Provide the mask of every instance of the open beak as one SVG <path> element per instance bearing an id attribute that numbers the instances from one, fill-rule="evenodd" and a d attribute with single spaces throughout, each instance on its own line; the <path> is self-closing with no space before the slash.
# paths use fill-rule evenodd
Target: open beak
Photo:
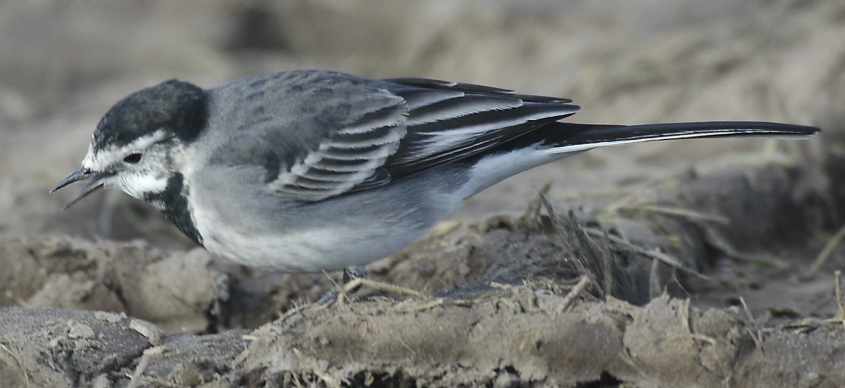
<path id="1" fill-rule="evenodd" d="M 85 168 L 81 168 L 74 171 L 58 183 L 49 193 L 53 193 L 76 182 L 88 179 L 89 181 L 80 194 L 64 206 L 64 210 L 69 208 L 86 197 L 104 186 L 104 182 L 100 179 L 104 176 L 97 174 L 90 170 Z"/>

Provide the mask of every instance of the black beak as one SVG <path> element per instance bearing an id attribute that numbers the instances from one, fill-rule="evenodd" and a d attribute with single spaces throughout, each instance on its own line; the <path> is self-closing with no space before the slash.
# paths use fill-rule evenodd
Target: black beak
<path id="1" fill-rule="evenodd" d="M 93 174 L 89 169 L 81 168 L 76 170 L 71 173 L 66 177 L 59 182 L 54 188 L 50 190 L 51 194 L 69 185 L 88 178 Z"/>
<path id="2" fill-rule="evenodd" d="M 91 178 L 89 182 L 78 196 L 65 205 L 64 210 L 69 208 L 86 197 L 104 186 L 104 183 L 102 183 L 99 175 L 88 169 L 82 168 L 74 171 L 58 183 L 54 188 L 49 191 L 53 193 L 76 182 Z"/>

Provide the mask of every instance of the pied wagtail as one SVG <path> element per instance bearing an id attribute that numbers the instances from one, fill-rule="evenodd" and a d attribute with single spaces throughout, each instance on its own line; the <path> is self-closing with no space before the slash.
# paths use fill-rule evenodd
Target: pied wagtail
<path id="1" fill-rule="evenodd" d="M 453 213 L 467 198 L 515 174 L 577 152 L 599 147 L 655 140 L 708 137 L 768 135 L 806 136 L 818 132 L 818 128 L 780 123 L 735 121 L 630 125 L 579 124 L 560 121 L 580 110 L 569 99 L 519 94 L 509 90 L 470 84 L 413 78 L 373 80 L 337 72 L 312 70 L 283 72 L 268 76 L 238 80 L 210 90 L 174 79 L 136 92 L 115 104 L 98 124 L 80 168 L 61 181 L 53 191 L 82 180 L 88 183 L 71 205 L 100 188 L 113 185 L 161 210 L 183 233 L 211 252 L 245 265 L 294 272 L 333 270 L 362 265 L 396 253 L 424 235 L 431 226 Z"/>

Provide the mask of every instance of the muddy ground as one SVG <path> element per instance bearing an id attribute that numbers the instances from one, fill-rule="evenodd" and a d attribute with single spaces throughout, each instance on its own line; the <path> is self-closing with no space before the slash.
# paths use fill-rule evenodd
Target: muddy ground
<path id="1" fill-rule="evenodd" d="M 0 59 L 0 330 L 0 387 L 362 386 L 777 387 L 845 387 L 845 303 L 835 273 L 845 267 L 845 216 L 845 47 L 845 5 L 835 1 L 678 1 L 673 7 L 651 0 L 594 2 L 578 1 L 415 2 L 319 1 L 190 4 L 159 1 L 138 3 L 0 2 L 0 51 L 17 53 Z M 807 142 L 756 139 L 673 142 L 593 151 L 517 176 L 468 201 L 466 210 L 402 253 L 369 265 L 370 278 L 418 290 L 421 297 L 359 289 L 341 303 L 313 303 L 326 292 L 337 289 L 338 274 L 267 274 L 227 264 L 194 247 L 152 210 L 117 193 L 105 193 L 65 213 L 60 210 L 70 194 L 48 196 L 46 189 L 80 161 L 93 126 L 112 102 L 130 91 L 165 78 L 178 77 L 210 86 L 238 76 L 302 67 L 325 67 L 376 76 L 416 75 L 492 84 L 538 93 L 570 96 L 585 108 L 578 121 L 629 122 L 724 119 L 787 121 L 822 126 L 823 134 Z"/>

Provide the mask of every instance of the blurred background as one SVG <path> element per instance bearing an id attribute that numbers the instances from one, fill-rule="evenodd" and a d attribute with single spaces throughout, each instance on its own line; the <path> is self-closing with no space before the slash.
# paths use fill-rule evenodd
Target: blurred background
<path id="1" fill-rule="evenodd" d="M 635 123 L 645 122 L 749 119 L 823 125 L 841 117 L 845 79 L 845 2 L 838 0 L 678 0 L 670 2 L 657 0 L 489 0 L 375 1 L 357 0 L 243 1 L 6 1 L 0 3 L 0 233 L 30 235 L 53 233 L 121 239 L 145 238 L 163 246 L 188 246 L 159 215 L 117 193 L 104 193 L 67 212 L 59 211 L 72 192 L 48 197 L 47 189 L 79 163 L 98 119 L 115 101 L 133 91 L 167 79 L 180 78 L 209 88 L 235 78 L 300 68 L 328 68 L 372 77 L 419 76 L 494 85 L 529 93 L 570 97 L 583 107 L 576 121 Z M 553 182 L 551 196 L 558 199 L 621 187 L 641 185 L 699 162 L 771 155 L 783 144 L 755 139 L 660 143 L 593 152 L 535 170 L 512 179 L 471 200 L 461 218 L 519 211 L 546 182 Z"/>

